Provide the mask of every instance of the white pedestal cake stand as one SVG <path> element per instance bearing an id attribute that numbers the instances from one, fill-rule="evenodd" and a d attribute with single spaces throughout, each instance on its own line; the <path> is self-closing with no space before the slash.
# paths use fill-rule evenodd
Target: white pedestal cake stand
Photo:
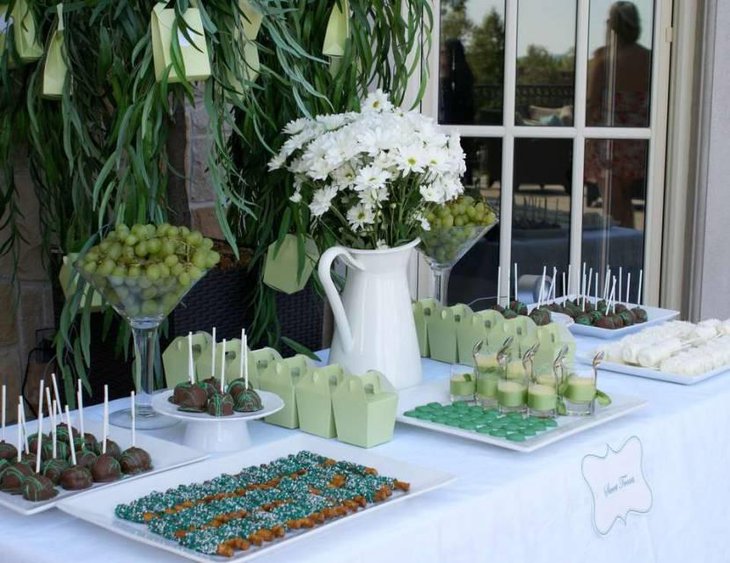
<path id="1" fill-rule="evenodd" d="M 251 441 L 247 423 L 276 413 L 284 407 L 284 402 L 278 395 L 264 391 L 258 391 L 263 403 L 263 409 L 252 413 L 244 413 L 234 412 L 232 416 L 220 417 L 212 416 L 206 413 L 195 413 L 178 411 L 178 406 L 168 401 L 174 390 L 169 390 L 153 396 L 152 405 L 155 411 L 163 415 L 183 420 L 186 424 L 183 442 L 186 446 L 211 453 L 243 450 L 251 446 Z"/>

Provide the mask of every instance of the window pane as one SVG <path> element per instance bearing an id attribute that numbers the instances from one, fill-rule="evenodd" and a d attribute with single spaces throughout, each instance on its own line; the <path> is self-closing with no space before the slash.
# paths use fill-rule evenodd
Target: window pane
<path id="1" fill-rule="evenodd" d="M 586 145 L 586 177 L 584 195 L 584 212 L 582 242 L 583 259 L 588 267 L 600 272 L 599 293 L 603 294 L 603 286 L 607 269 L 611 267 L 611 277 L 618 276 L 620 266 L 623 272 L 623 279 L 620 284 L 625 301 L 627 275 L 631 271 L 632 283 L 631 301 L 635 303 L 638 286 L 638 276 L 643 263 L 645 208 L 648 144 L 647 140 L 587 140 Z"/>
<path id="2" fill-rule="evenodd" d="M 497 270 L 499 262 L 499 226 L 495 226 L 460 260 L 453 269 L 449 284 L 448 303 L 469 303 L 476 310 L 482 310 L 496 303 L 497 277 Z M 491 206 L 498 211 L 500 202 L 500 186 L 499 179 L 501 172 L 502 140 L 493 138 L 462 138 L 462 145 L 466 153 L 467 169 L 464 179 L 465 188 L 476 190 L 487 198 Z"/>
<path id="3" fill-rule="evenodd" d="M 482 125 L 502 125 L 504 66 L 504 1 L 492 0 L 443 0 L 441 4 L 439 84 L 439 122 L 445 124 Z"/>
<path id="4" fill-rule="evenodd" d="M 519 125 L 552 126 L 571 126 L 573 121 L 576 17 L 576 0 L 552 0 L 546 10 L 544 0 L 520 0 L 518 9 L 517 82 L 515 123 Z"/>
<path id="5" fill-rule="evenodd" d="M 523 276 L 541 275 L 544 266 L 550 276 L 554 266 L 560 274 L 566 270 L 569 262 L 570 230 L 570 199 L 573 151 L 573 142 L 569 139 L 515 139 L 515 157 L 511 261 L 518 264 L 518 277 L 524 282 Z M 562 287 L 558 284 L 555 295 L 560 295 Z"/>
<path id="6" fill-rule="evenodd" d="M 591 0 L 590 13 L 586 123 L 590 126 L 648 127 L 650 114 L 653 20 L 654 0 L 642 0 L 614 2 L 610 0 Z"/>

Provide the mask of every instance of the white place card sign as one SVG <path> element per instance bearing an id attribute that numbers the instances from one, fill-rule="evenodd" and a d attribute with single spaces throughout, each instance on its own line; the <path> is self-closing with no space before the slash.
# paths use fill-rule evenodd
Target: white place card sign
<path id="1" fill-rule="evenodd" d="M 592 494 L 593 500 L 593 524 L 597 532 L 602 535 L 608 534 L 618 519 L 625 523 L 629 512 L 646 513 L 651 509 L 653 501 L 652 491 L 643 473 L 643 451 L 642 444 L 638 437 L 632 436 L 617 451 L 608 446 L 604 456 L 586 455 L 582 462 L 582 472 Z"/>

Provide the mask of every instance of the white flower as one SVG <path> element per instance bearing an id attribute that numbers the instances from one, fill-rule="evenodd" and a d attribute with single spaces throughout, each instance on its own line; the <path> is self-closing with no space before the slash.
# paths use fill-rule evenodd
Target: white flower
<path id="1" fill-rule="evenodd" d="M 304 130 L 305 126 L 306 126 L 311 122 L 306 118 L 303 117 L 298 119 L 291 121 L 284 127 L 283 132 L 288 135 L 294 135 L 299 133 Z"/>
<path id="2" fill-rule="evenodd" d="M 386 249 L 390 248 L 386 241 L 382 239 L 378 239 L 376 243 L 376 248 L 379 249 Z"/>
<path id="3" fill-rule="evenodd" d="M 413 215 L 413 221 L 420 223 L 421 229 L 425 231 L 430 231 L 430 224 L 426 217 L 420 212 L 418 212 Z"/>
<path id="4" fill-rule="evenodd" d="M 347 213 L 347 220 L 351 227 L 356 231 L 362 229 L 367 224 L 372 224 L 374 220 L 374 214 L 372 209 L 361 203 L 352 207 Z"/>
<path id="5" fill-rule="evenodd" d="M 332 200 L 338 192 L 335 187 L 324 187 L 314 192 L 312 202 L 308 205 L 314 217 L 320 217 L 326 213 L 330 209 Z"/>
<path id="6" fill-rule="evenodd" d="M 285 163 L 287 157 L 282 153 L 280 152 L 271 159 L 268 164 L 268 169 L 271 171 L 281 169 Z"/>
<path id="7" fill-rule="evenodd" d="M 360 201 L 365 204 L 377 207 L 382 203 L 388 200 L 389 194 L 388 189 L 384 187 L 376 188 L 363 190 L 358 193 Z"/>
<path id="8" fill-rule="evenodd" d="M 396 167 L 406 175 L 410 174 L 411 172 L 420 173 L 424 172 L 427 162 L 427 155 L 422 146 L 413 144 L 398 149 L 396 159 Z"/>
<path id="9" fill-rule="evenodd" d="M 300 190 L 297 189 L 291 197 L 289 198 L 291 202 L 296 203 L 298 203 L 302 201 L 302 196 Z"/>
<path id="10" fill-rule="evenodd" d="M 388 112 L 392 111 L 393 107 L 385 93 L 380 88 L 374 92 L 370 93 L 365 99 L 362 104 L 362 108 L 363 112 L 371 111 L 380 112 Z"/>
<path id="11" fill-rule="evenodd" d="M 386 182 L 390 179 L 390 173 L 375 165 L 367 165 L 360 169 L 354 180 L 354 186 L 355 190 L 359 191 L 367 189 L 375 189 L 384 187 Z"/>

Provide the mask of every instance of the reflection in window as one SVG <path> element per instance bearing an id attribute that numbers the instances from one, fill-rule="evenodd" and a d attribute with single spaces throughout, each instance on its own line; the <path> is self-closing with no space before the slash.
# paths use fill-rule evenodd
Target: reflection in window
<path id="1" fill-rule="evenodd" d="M 498 226 L 489 231 L 454 267 L 450 278 L 448 303 L 468 303 L 476 310 L 488 308 L 496 303 L 497 275 L 499 260 L 499 230 Z M 464 183 L 467 190 L 475 190 L 488 199 L 489 203 L 495 210 L 499 210 L 500 202 L 500 193 L 499 174 L 501 170 L 502 148 L 502 140 L 493 138 L 462 138 L 462 144 L 467 155 L 467 172 L 464 178 Z"/>
<path id="2" fill-rule="evenodd" d="M 573 121 L 575 54 L 576 0 L 551 0 L 550 8 L 546 10 L 544 0 L 521 0 L 519 4 L 517 58 L 516 107 L 515 124 L 520 125 L 553 126 L 571 126 Z"/>
<path id="3" fill-rule="evenodd" d="M 591 4 L 588 71 L 586 124 L 590 126 L 647 127 L 649 122 L 652 53 L 651 49 L 653 21 L 653 0 L 622 1 L 610 3 L 605 0 L 593 0 Z"/>
<path id="4" fill-rule="evenodd" d="M 441 29 L 439 67 L 439 122 L 445 124 L 482 125 L 497 125 L 502 123 L 504 68 L 504 2 L 495 0 L 442 0 L 441 5 Z"/>
<path id="5" fill-rule="evenodd" d="M 640 270 L 643 266 L 643 260 L 648 140 L 612 140 L 598 139 L 586 141 L 586 159 L 582 245 L 583 259 L 588 266 L 601 274 L 600 280 L 604 280 L 607 269 L 611 267 L 611 277 L 616 276 L 621 266 L 625 278 L 630 271 L 635 285 Z"/>

